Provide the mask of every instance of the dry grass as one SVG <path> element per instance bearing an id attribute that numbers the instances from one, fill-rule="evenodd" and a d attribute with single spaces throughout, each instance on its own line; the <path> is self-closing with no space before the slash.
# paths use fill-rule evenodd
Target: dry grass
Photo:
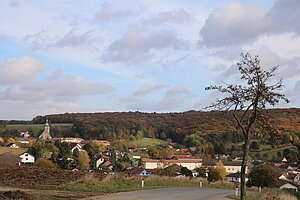
<path id="1" fill-rule="evenodd" d="M 99 175 L 98 177 L 93 173 L 88 173 L 86 174 L 81 178 L 74 182 L 75 183 L 95 183 L 99 181 L 100 181 Z"/>
<path id="2" fill-rule="evenodd" d="M 25 148 L 18 148 L 4 147 L 0 147 L 0 154 L 7 153 L 5 152 L 10 152 L 14 154 L 14 155 L 18 155 L 27 151 L 29 149 Z"/>
<path id="3" fill-rule="evenodd" d="M 217 181 L 215 182 L 211 182 L 209 185 L 209 187 L 214 188 L 219 188 L 230 189 L 234 189 L 236 186 L 234 183 L 225 181 Z"/>
<path id="4" fill-rule="evenodd" d="M 263 192 L 262 200 L 296 200 L 298 199 L 294 196 L 282 190 L 277 190 L 265 189 Z"/>

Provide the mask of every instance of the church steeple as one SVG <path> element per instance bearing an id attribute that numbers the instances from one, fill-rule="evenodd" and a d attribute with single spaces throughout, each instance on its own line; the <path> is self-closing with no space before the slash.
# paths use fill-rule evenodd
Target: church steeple
<path id="1" fill-rule="evenodd" d="M 47 118 L 45 125 L 44 130 L 40 136 L 38 137 L 41 139 L 48 140 L 46 139 L 50 140 L 52 139 L 52 138 L 50 134 L 50 127 L 48 119 Z"/>
<path id="2" fill-rule="evenodd" d="M 46 120 L 45 127 L 49 127 L 50 126 L 47 118 Z"/>

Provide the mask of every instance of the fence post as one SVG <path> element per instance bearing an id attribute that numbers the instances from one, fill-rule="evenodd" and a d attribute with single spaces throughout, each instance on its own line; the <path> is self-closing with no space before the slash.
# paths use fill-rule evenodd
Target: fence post
<path id="1" fill-rule="evenodd" d="M 202 188 L 203 184 L 201 180 L 199 183 L 199 187 Z"/>
<path id="2" fill-rule="evenodd" d="M 144 185 L 144 179 L 141 179 L 141 186 L 143 189 Z"/>

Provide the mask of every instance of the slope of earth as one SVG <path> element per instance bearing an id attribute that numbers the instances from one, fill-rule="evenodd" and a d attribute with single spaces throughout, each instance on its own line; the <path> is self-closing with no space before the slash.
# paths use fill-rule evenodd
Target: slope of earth
<path id="1" fill-rule="evenodd" d="M 17 186 L 29 188 L 32 187 L 40 187 L 54 185 L 59 185 L 72 182 L 76 182 L 85 176 L 86 172 L 75 171 L 55 169 L 50 169 L 34 167 L 22 166 L 14 166 L 0 165 L 0 186 Z M 95 174 L 101 180 L 105 176 L 102 174 Z"/>

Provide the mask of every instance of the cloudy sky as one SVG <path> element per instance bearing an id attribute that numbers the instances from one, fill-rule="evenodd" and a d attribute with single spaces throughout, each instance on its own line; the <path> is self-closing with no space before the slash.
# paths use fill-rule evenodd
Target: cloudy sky
<path id="1" fill-rule="evenodd" d="M 300 107 L 300 0 L 262 0 L 241 1 L 221 0 L 217 1 L 205 0 L 132 0 L 128 1 L 116 0 L 62 0 L 58 1 L 48 0 L 0 0 L 0 119 L 30 119 L 37 115 L 71 112 L 137 111 L 149 112 L 172 112 L 193 110 L 201 110 L 219 96 L 203 89 L 209 85 L 236 82 L 238 78 L 236 64 L 240 59 L 240 52 L 249 52 L 260 56 L 264 68 L 280 65 L 278 76 L 283 77 L 286 87 L 283 91 L 291 100 L 290 105 L 279 105 L 283 107 Z"/>

